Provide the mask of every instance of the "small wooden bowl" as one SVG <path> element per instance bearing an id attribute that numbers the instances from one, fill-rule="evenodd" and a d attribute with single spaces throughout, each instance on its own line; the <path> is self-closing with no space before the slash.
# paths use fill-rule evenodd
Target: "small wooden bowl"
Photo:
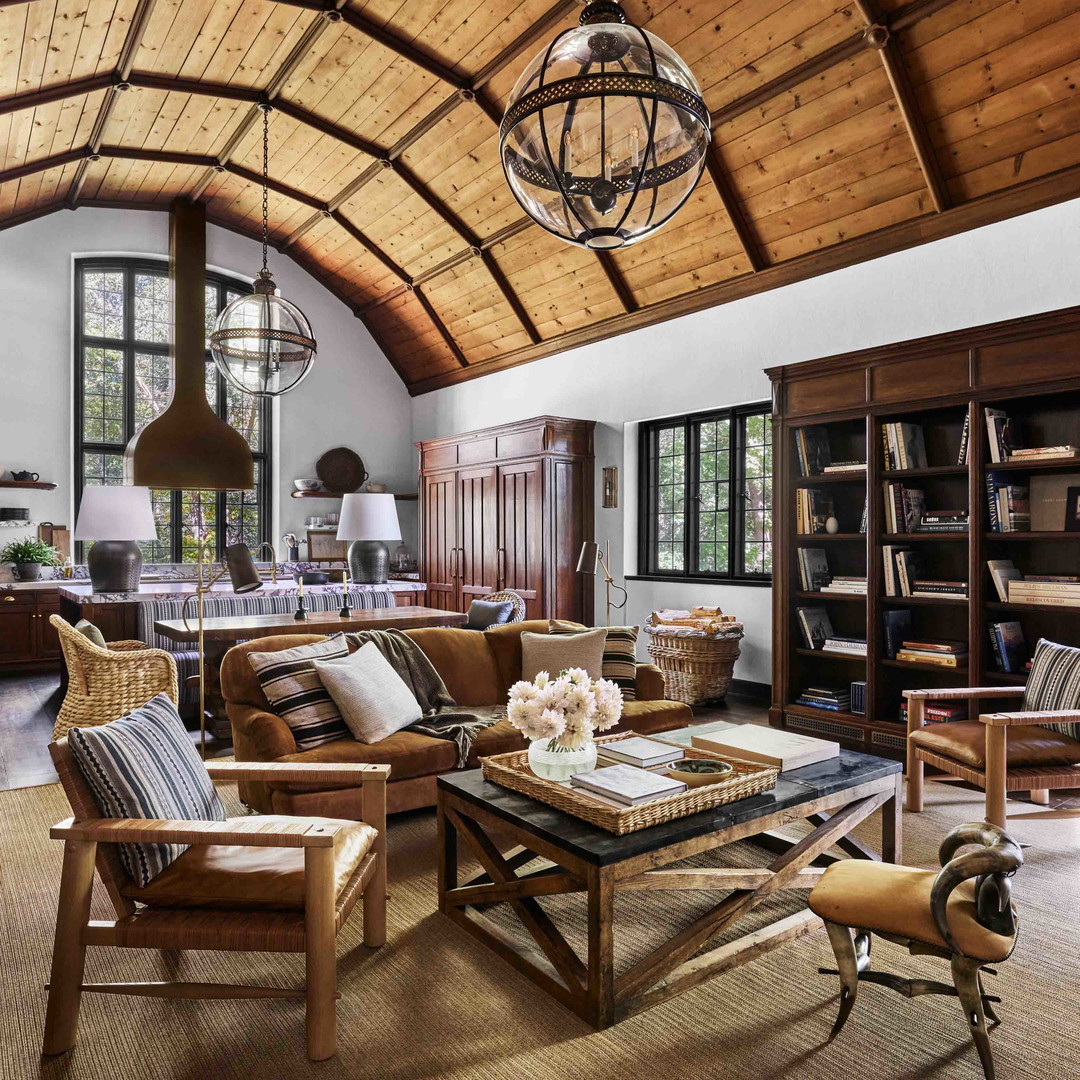
<path id="1" fill-rule="evenodd" d="M 733 771 L 733 766 L 726 761 L 698 758 L 683 758 L 671 764 L 666 773 L 668 777 L 686 783 L 688 787 L 698 787 L 716 783 L 728 778 Z"/>

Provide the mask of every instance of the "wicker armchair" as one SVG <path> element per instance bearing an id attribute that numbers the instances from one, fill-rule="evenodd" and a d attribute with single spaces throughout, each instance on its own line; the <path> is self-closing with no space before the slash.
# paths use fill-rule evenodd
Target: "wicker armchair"
<path id="1" fill-rule="evenodd" d="M 49 622 L 58 632 L 68 674 L 68 688 L 53 731 L 53 741 L 64 737 L 70 727 L 95 726 L 111 722 L 145 703 L 160 693 L 165 692 L 175 704 L 178 700 L 177 664 L 168 652 L 148 647 L 143 641 L 110 641 L 104 649 L 94 644 L 58 615 L 52 615 Z"/>
<path id="2" fill-rule="evenodd" d="M 503 590 L 485 595 L 480 598 L 487 602 L 498 603 L 512 602 L 513 610 L 507 624 L 522 622 L 525 618 L 526 612 L 526 605 L 524 599 L 517 593 L 511 590 Z"/>

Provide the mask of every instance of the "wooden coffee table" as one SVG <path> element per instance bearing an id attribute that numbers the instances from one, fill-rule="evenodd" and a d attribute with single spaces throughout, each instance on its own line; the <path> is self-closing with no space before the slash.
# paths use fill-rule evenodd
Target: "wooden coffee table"
<path id="1" fill-rule="evenodd" d="M 620 837 L 484 779 L 479 769 L 438 778 L 439 910 L 581 1018 L 600 1029 L 652 1007 L 821 925 L 808 907 L 697 956 L 708 941 L 779 891 L 809 890 L 834 856 L 825 853 L 835 846 L 851 857 L 901 860 L 901 763 L 843 750 L 838 758 L 781 774 L 774 790 L 711 810 Z M 614 939 L 613 900 L 619 890 L 713 889 L 724 895 L 714 907 L 616 978 L 613 967 Z M 580 958 L 536 898 L 580 892 L 588 913 L 588 955 Z M 753 841 L 776 855 L 766 868 L 665 868 L 674 862 L 739 841 Z M 528 947 L 483 914 L 482 907 L 508 901 L 536 946 Z M 883 811 L 881 856 L 849 835 L 853 828 L 879 808 Z M 458 880 L 459 841 L 463 841 L 483 870 L 466 880 Z M 812 823 L 814 830 L 794 844 L 771 830 L 798 820 Z M 511 839 L 516 846 L 505 852 L 492 836 Z M 518 870 L 539 858 L 545 862 L 520 874 Z"/>

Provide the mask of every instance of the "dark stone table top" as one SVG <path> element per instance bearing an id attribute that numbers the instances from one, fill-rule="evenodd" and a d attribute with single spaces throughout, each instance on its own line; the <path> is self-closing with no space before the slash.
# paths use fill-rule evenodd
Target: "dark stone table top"
<path id="1" fill-rule="evenodd" d="M 439 776 L 438 789 L 448 792 L 588 862 L 598 865 L 608 865 L 758 818 L 900 772 L 903 766 L 896 761 L 842 749 L 838 757 L 780 774 L 773 790 L 620 837 L 515 791 L 485 780 L 480 769 Z"/>

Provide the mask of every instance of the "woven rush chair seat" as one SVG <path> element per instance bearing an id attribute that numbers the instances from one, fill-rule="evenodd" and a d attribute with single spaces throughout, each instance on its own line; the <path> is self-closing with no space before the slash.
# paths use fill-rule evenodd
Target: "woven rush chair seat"
<path id="1" fill-rule="evenodd" d="M 164 650 L 148 647 L 145 642 L 129 640 L 109 642 L 105 648 L 97 646 L 58 615 L 53 614 L 49 621 L 58 634 L 68 675 L 68 688 L 52 734 L 53 741 L 65 737 L 70 727 L 92 727 L 112 722 L 146 703 L 160 693 L 166 693 L 175 705 L 178 701 L 178 683 L 177 666 L 172 656 Z"/>

